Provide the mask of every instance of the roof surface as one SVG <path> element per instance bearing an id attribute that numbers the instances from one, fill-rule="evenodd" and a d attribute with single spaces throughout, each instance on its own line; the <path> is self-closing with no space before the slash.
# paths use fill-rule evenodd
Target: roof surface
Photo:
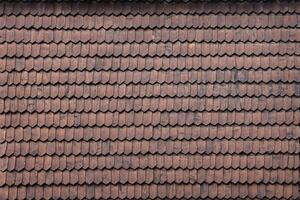
<path id="1" fill-rule="evenodd" d="M 94 199 L 238 199 L 299 199 L 299 175 L 300 99 L 300 4 L 293 2 L 278 2 L 270 3 L 256 2 L 230 3 L 222 2 L 182 3 L 9 3 L 0 3 L 0 187 L 0 199 L 42 199 Z"/>

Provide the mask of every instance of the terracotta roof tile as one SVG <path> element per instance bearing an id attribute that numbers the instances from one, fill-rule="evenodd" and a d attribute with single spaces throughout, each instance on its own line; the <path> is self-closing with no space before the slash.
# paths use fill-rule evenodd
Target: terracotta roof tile
<path id="1" fill-rule="evenodd" d="M 0 197 L 7 199 L 175 199 L 299 199 L 299 173 L 300 129 L 299 98 L 300 94 L 299 23 L 300 3 L 279 1 L 271 2 L 257 1 L 232 2 L 182 1 L 160 1 L 147 0 L 141 1 L 107 3 L 102 1 L 84 2 L 0 2 L 0 103 Z"/>

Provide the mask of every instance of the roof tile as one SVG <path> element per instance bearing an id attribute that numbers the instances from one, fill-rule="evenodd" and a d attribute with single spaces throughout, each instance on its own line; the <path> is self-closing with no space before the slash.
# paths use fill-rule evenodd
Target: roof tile
<path id="1" fill-rule="evenodd" d="M 299 4 L 295 2 L 207 2 L 165 3 L 164 2 L 83 3 L 45 2 L 38 3 L 4 2 L 0 4 L 0 26 L 3 30 L 0 34 L 0 118 L 0 196 L 8 199 L 21 198 L 76 198 L 83 199 L 102 198 L 106 199 L 149 198 L 181 198 L 188 199 L 192 198 L 295 199 L 299 197 L 298 185 L 299 149 L 299 86 L 298 31 L 297 18 Z"/>

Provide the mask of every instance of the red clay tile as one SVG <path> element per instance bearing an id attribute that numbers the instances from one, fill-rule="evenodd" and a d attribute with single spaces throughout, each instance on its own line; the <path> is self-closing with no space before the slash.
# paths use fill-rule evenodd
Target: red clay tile
<path id="1" fill-rule="evenodd" d="M 299 127 L 299 73 L 297 16 L 299 4 L 295 2 L 196 2 L 163 4 L 158 2 L 66 3 L 62 2 L 42 3 L 4 3 L 0 3 L 0 27 L 4 30 L 1 34 L 0 69 L 2 76 L 0 83 L 0 157 L 0 196 L 8 199 L 21 198 L 80 198 L 124 199 L 129 198 L 234 198 L 253 199 L 258 198 L 297 199 L 299 195 L 298 187 L 299 179 Z"/>

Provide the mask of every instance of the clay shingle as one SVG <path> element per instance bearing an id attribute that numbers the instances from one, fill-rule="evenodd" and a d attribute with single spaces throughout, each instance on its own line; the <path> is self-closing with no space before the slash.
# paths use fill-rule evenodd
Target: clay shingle
<path id="1" fill-rule="evenodd" d="M 0 199 L 205 199 L 299 199 L 300 103 L 300 40 L 299 23 L 300 5 L 298 1 L 241 1 L 237 2 L 223 1 L 160 1 L 147 0 L 143 1 L 102 1 L 4 2 L 0 4 Z"/>

